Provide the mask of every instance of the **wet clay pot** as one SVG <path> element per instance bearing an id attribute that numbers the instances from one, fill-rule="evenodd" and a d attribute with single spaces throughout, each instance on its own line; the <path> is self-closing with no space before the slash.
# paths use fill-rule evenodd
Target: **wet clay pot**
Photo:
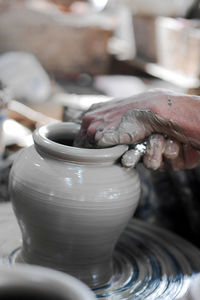
<path id="1" fill-rule="evenodd" d="M 18 264 L 11 266 L 0 265 L 0 300 L 18 300 L 16 299 L 24 300 L 95 300 L 96 298 L 89 288 L 83 283 L 77 279 L 67 274 L 60 272 L 47 268 L 37 266 L 23 265 Z"/>
<path id="2" fill-rule="evenodd" d="M 100 286 L 108 282 L 112 276 L 113 270 L 113 263 L 112 254 L 117 241 L 124 228 L 136 209 L 140 192 L 140 185 L 137 172 L 133 169 L 129 170 L 120 166 L 120 158 L 127 148 L 124 144 L 104 149 L 86 149 L 73 147 L 72 142 L 79 129 L 79 125 L 72 123 L 55 123 L 40 128 L 33 133 L 34 145 L 22 151 L 13 165 L 10 176 L 10 194 L 13 206 L 22 234 L 23 242 L 21 251 L 16 261 L 46 266 L 63 271 L 77 277 L 92 287 Z"/>

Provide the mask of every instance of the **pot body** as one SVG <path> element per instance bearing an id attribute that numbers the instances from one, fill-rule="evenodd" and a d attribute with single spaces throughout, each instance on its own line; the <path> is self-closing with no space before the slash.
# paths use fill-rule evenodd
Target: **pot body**
<path id="1" fill-rule="evenodd" d="M 10 299 L 45 300 L 96 300 L 95 296 L 88 287 L 80 281 L 73 277 L 69 275 L 47 268 L 36 266 L 25 265 L 21 265 L 17 264 L 17 265 L 11 267 L 0 265 L 0 298 L 6 300 Z"/>
<path id="2" fill-rule="evenodd" d="M 18 260 L 28 263 L 46 266 L 63 271 L 77 277 L 92 287 L 103 285 L 109 281 L 113 272 L 113 265 L 112 254 L 116 243 L 122 231 L 133 214 L 138 202 L 140 191 L 140 185 L 137 172 L 133 169 L 129 170 L 122 168 L 119 162 L 119 158 L 126 149 L 126 146 L 118 146 L 107 149 L 82 149 L 64 145 L 55 140 L 58 135 L 61 139 L 63 134 L 71 139 L 77 131 L 77 125 L 70 123 L 52 124 L 39 129 L 34 135 L 35 145 L 25 149 L 20 153 L 11 170 L 10 177 L 10 193 L 13 206 L 22 234 L 23 244 Z"/>

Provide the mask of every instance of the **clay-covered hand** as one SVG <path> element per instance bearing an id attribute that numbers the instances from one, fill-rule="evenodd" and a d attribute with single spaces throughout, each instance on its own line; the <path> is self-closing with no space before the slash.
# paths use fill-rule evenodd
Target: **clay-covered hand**
<path id="1" fill-rule="evenodd" d="M 106 103 L 94 105 L 83 117 L 81 130 L 79 135 L 82 146 L 87 146 L 88 143 L 98 147 L 107 147 L 113 145 L 122 144 L 135 145 L 144 141 L 146 144 L 146 150 L 142 149 L 144 153 L 143 162 L 149 168 L 156 170 L 165 164 L 169 165 L 174 169 L 192 168 L 196 166 L 199 161 L 200 157 L 200 97 L 191 95 L 181 94 L 166 90 L 155 89 L 126 99 L 118 100 L 113 100 Z M 127 167 L 134 166 L 140 158 L 142 145 L 138 145 L 130 150 L 123 156 L 122 161 L 123 165 Z"/>

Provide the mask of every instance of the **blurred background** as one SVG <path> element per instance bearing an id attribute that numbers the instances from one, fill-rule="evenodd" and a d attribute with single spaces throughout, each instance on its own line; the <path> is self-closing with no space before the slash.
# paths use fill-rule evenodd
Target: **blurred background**
<path id="1" fill-rule="evenodd" d="M 0 154 L 0 201 L 9 201 L 8 190 L 8 179 L 10 167 L 19 150 L 33 143 L 31 133 L 37 127 L 53 121 L 78 121 L 82 113 L 88 109 L 92 103 L 105 102 L 113 98 L 126 97 L 148 90 L 150 88 L 164 88 L 191 94 L 200 95 L 200 0 L 84 0 L 80 1 L 70 0 L 0 0 Z M 199 169 L 179 172 L 152 172 L 139 165 L 138 169 L 141 175 L 143 186 L 142 198 L 136 216 L 156 224 L 160 224 L 178 233 L 199 245 L 198 235 L 200 226 L 199 215 L 195 213 L 200 209 L 198 188 L 194 188 L 200 173 Z M 171 203 L 170 207 L 165 204 Z"/>

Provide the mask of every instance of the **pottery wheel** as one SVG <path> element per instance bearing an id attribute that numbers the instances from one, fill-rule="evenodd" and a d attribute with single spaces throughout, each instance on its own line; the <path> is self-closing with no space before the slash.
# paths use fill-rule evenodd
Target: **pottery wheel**
<path id="1" fill-rule="evenodd" d="M 114 253 L 114 273 L 112 279 L 107 285 L 94 290 L 96 294 L 97 298 L 112 300 L 118 299 L 151 300 L 161 299 L 170 300 L 177 299 L 184 295 L 194 274 L 200 272 L 200 251 L 188 242 L 177 236 L 167 231 L 148 224 L 140 220 L 133 219 L 122 234 Z M 21 243 L 21 235 L 18 226 L 10 204 L 0 204 L 0 263 L 7 264 L 14 264 L 16 255 L 20 251 Z"/>

